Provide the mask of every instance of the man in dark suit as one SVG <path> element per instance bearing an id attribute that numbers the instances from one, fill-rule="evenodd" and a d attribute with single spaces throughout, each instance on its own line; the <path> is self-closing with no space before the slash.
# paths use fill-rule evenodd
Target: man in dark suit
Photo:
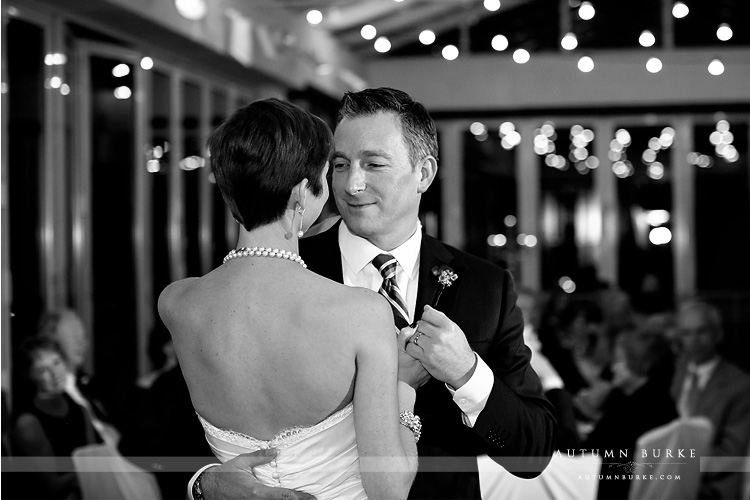
<path id="1" fill-rule="evenodd" d="M 341 103 L 334 138 L 336 150 L 331 161 L 333 193 L 343 221 L 323 233 L 301 241 L 300 250 L 310 270 L 346 285 L 385 289 L 383 270 L 387 265 L 374 264 L 383 253 L 396 262 L 391 291 L 381 291 L 394 306 L 394 317 L 399 327 L 418 320 L 405 350 L 400 353 L 399 378 L 418 388 L 415 412 L 422 418 L 422 435 L 418 444 L 419 470 L 409 498 L 420 499 L 450 498 L 455 499 L 481 498 L 476 457 L 484 452 L 519 477 L 537 477 L 550 460 L 556 434 L 554 411 L 543 395 L 539 379 L 529 365 L 530 352 L 523 342 L 523 320 L 509 272 L 423 234 L 417 215 L 421 196 L 434 180 L 437 170 L 437 136 L 435 125 L 424 107 L 403 92 L 384 88 L 346 94 Z M 200 480 L 204 498 L 230 498 L 234 492 L 248 492 L 240 483 L 252 484 L 252 475 L 222 474 L 242 467 L 229 463 L 205 471 Z M 456 279 L 445 287 L 437 307 L 429 307 L 440 285 L 433 271 L 443 269 Z M 254 488 L 256 498 L 276 498 L 277 490 Z"/>
<path id="2" fill-rule="evenodd" d="M 742 477 L 741 471 L 750 441 L 750 375 L 722 357 L 717 350 L 723 336 L 721 315 L 718 309 L 709 303 L 698 301 L 689 301 L 680 306 L 677 316 L 677 334 L 681 344 L 683 358 L 677 369 L 671 390 L 682 416 L 705 416 L 713 423 L 713 439 L 711 456 L 719 458 L 702 474 L 699 497 L 703 499 L 713 498 L 732 499 L 741 497 Z"/>

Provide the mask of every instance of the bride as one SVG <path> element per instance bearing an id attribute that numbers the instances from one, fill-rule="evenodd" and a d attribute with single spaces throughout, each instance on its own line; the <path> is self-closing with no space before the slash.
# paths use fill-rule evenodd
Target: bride
<path id="1" fill-rule="evenodd" d="M 415 392 L 408 384 L 397 382 L 397 349 L 403 348 L 404 338 L 394 336 L 393 314 L 388 303 L 375 292 L 341 285 L 308 271 L 298 251 L 298 240 L 319 215 L 328 196 L 326 177 L 333 136 L 325 122 L 296 106 L 276 99 L 267 99 L 244 106 L 213 132 L 208 143 L 213 171 L 222 196 L 240 225 L 237 247 L 226 256 L 223 264 L 203 277 L 183 279 L 168 286 L 159 297 L 159 314 L 173 336 L 175 348 L 194 406 L 215 455 L 223 462 L 241 454 L 263 449 L 275 449 L 275 459 L 253 470 L 257 479 L 265 485 L 294 489 L 323 499 L 406 498 L 417 468 L 416 445 L 421 426 L 413 411 Z"/>

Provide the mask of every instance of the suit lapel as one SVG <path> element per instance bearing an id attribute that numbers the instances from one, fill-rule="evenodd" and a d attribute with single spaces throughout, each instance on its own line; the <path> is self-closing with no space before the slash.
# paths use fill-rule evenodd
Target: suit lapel
<path id="1" fill-rule="evenodd" d="M 415 312 L 415 320 L 420 317 L 425 305 L 430 304 L 438 288 L 437 280 L 432 271 L 433 267 L 444 265 L 450 265 L 454 258 L 453 254 L 441 243 L 437 240 L 423 233 L 420 251 L 420 265 L 417 298 Z M 460 278 L 448 289 L 444 291 L 441 297 L 438 309 L 445 312 L 451 310 L 455 297 L 457 288 L 461 281 L 460 276 L 462 274 L 455 269 Z"/>
<path id="2" fill-rule="evenodd" d="M 307 264 L 310 270 L 339 283 L 343 283 L 343 274 L 341 253 L 338 241 L 338 232 L 341 219 L 335 224 L 324 232 L 314 236 L 300 240 L 300 254 Z"/>
<path id="3" fill-rule="evenodd" d="M 725 373 L 726 366 L 724 360 L 719 360 L 710 377 L 703 388 L 699 392 L 696 407 L 697 413 L 702 414 L 711 414 L 717 399 L 716 395 L 721 393 L 727 382 L 727 377 Z"/>

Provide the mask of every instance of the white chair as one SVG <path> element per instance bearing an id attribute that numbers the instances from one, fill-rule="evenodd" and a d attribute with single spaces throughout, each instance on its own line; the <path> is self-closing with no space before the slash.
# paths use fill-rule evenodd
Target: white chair
<path id="1" fill-rule="evenodd" d="M 745 459 L 745 467 L 742 498 L 744 500 L 750 500 L 750 444 L 749 444 Z"/>
<path id="2" fill-rule="evenodd" d="M 663 426 L 648 431 L 637 440 L 634 457 L 643 457 L 643 451 L 648 456 L 653 457 L 653 450 L 662 450 L 660 458 L 641 459 L 642 462 L 650 462 L 654 468 L 647 473 L 656 477 L 654 480 L 632 481 L 629 493 L 629 499 L 634 500 L 652 499 L 665 500 L 689 500 L 697 498 L 700 485 L 700 457 L 709 455 L 714 432 L 712 423 L 705 417 L 698 416 L 677 419 Z M 689 452 L 685 458 L 667 458 L 663 450 L 672 450 L 674 454 L 679 449 L 688 450 L 695 449 L 695 458 L 690 458 Z M 669 480 L 668 476 L 681 478 Z M 666 479 L 655 479 L 663 475 Z"/>
<path id="3" fill-rule="evenodd" d="M 548 466 L 539 476 L 533 479 L 524 479 L 516 477 L 485 455 L 478 457 L 478 465 L 482 498 L 488 500 L 596 500 L 598 485 L 598 477 L 603 459 L 589 455 L 569 457 L 565 454 L 554 453 Z"/>
<path id="4" fill-rule="evenodd" d="M 162 496 L 154 474 L 138 467 L 126 459 L 111 445 L 103 444 L 83 446 L 73 451 L 72 458 L 84 500 L 161 500 Z"/>

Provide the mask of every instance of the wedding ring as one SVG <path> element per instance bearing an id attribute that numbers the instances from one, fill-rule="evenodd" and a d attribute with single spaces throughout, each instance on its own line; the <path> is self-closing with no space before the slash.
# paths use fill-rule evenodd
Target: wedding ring
<path id="1" fill-rule="evenodd" d="M 418 330 L 411 341 L 413 344 L 418 346 L 418 341 L 422 334 L 423 333 L 419 331 Z"/>

